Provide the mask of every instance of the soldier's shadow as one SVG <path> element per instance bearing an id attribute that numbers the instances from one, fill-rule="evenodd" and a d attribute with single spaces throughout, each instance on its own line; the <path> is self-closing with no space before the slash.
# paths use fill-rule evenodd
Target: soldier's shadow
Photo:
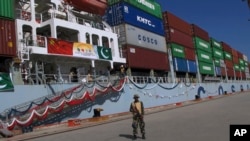
<path id="1" fill-rule="evenodd" d="M 123 137 L 129 139 L 133 139 L 133 135 L 127 134 L 121 134 L 118 136 Z"/>

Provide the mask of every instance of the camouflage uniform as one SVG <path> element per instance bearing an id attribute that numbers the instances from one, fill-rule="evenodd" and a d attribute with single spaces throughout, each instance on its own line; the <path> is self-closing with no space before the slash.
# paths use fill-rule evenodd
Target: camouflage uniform
<path id="1" fill-rule="evenodd" d="M 136 139 L 136 135 L 138 134 L 138 126 L 140 127 L 141 135 L 142 133 L 142 138 L 145 139 L 145 123 L 143 118 L 144 114 L 144 109 L 143 102 L 138 100 L 139 96 L 137 94 L 135 95 L 134 96 L 135 101 L 131 103 L 130 108 L 130 112 L 132 112 L 133 116 L 133 124 L 132 122 L 133 134 Z"/>

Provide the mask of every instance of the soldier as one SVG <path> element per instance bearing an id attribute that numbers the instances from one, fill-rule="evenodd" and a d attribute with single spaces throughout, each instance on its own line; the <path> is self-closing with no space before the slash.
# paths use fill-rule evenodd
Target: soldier
<path id="1" fill-rule="evenodd" d="M 142 139 L 145 139 L 145 124 L 143 116 L 144 116 L 144 109 L 143 102 L 141 101 L 139 101 L 139 95 L 137 94 L 135 94 L 133 98 L 134 98 L 134 101 L 131 103 L 130 108 L 130 112 L 132 112 L 133 116 L 132 129 L 133 127 L 133 136 L 136 140 L 138 132 L 137 129 L 138 131 L 138 125 L 139 125 L 142 136 Z"/>
<path id="2" fill-rule="evenodd" d="M 125 69 L 123 65 L 121 65 L 120 68 L 120 75 L 119 73 L 120 78 L 124 78 L 126 75 Z"/>

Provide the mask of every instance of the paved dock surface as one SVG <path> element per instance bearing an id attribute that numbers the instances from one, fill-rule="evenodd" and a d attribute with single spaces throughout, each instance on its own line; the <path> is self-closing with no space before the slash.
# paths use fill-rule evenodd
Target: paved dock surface
<path id="1" fill-rule="evenodd" d="M 237 93 L 212 97 L 204 99 L 179 103 L 148 109 L 146 109 L 145 121 L 146 123 L 146 140 L 151 141 L 229 141 L 229 128 L 230 124 L 250 124 L 250 113 L 249 109 L 250 105 L 250 92 L 240 92 L 242 93 Z M 68 127 L 67 123 L 37 128 L 32 132 L 19 135 L 9 138 L 0 138 L 0 140 L 7 141 L 17 141 L 21 140 L 40 141 L 83 141 L 81 140 L 90 141 L 124 141 L 133 140 L 131 123 L 132 121 L 130 113 L 121 113 L 123 114 L 103 116 L 101 118 L 82 120 L 79 126 Z M 135 140 L 144 140 L 140 136 Z"/>

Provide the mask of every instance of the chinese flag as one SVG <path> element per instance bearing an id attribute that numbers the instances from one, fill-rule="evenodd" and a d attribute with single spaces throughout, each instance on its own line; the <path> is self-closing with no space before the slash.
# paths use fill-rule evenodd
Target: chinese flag
<path id="1" fill-rule="evenodd" d="M 69 55 L 73 55 L 73 42 L 63 41 L 65 40 L 60 40 L 52 38 L 48 38 L 48 53 L 55 54 Z"/>

